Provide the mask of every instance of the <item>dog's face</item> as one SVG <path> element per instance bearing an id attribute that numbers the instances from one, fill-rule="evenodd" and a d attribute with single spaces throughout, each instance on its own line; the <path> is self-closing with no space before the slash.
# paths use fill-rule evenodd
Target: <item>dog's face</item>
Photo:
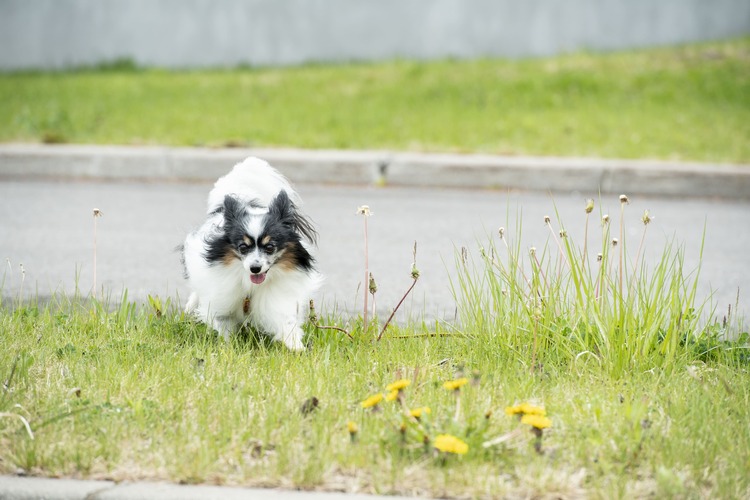
<path id="1" fill-rule="evenodd" d="M 268 272 L 274 266 L 283 271 L 290 271 L 296 269 L 308 269 L 312 267 L 313 259 L 301 243 L 301 236 L 307 236 L 310 240 L 314 239 L 314 232 L 308 222 L 299 215 L 286 193 L 282 190 L 270 203 L 267 212 L 255 202 L 245 203 L 230 195 L 225 197 L 223 208 L 224 222 L 224 236 L 208 243 L 207 261 L 225 265 L 234 265 L 238 259 L 254 285 L 261 285 L 265 280 Z"/>

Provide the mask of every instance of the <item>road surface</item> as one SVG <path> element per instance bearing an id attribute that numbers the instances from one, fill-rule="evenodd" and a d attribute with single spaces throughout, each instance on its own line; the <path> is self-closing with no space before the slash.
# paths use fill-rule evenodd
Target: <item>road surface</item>
<path id="1" fill-rule="evenodd" d="M 553 244 L 543 218 L 548 214 L 556 231 L 560 228 L 556 211 L 564 222 L 570 238 L 581 245 L 583 236 L 585 198 L 595 198 L 597 204 L 589 227 L 591 247 L 595 249 L 600 213 L 608 213 L 615 225 L 619 220 L 620 201 L 614 196 L 599 200 L 597 193 L 546 194 L 481 190 L 356 187 L 306 184 L 296 186 L 305 201 L 304 209 L 315 222 L 320 234 L 317 261 L 326 281 L 318 300 L 321 311 L 361 311 L 364 270 L 364 220 L 356 214 L 358 206 L 368 204 L 374 215 L 368 220 L 369 267 L 378 282 L 377 305 L 381 316 L 389 313 L 409 286 L 414 241 L 418 242 L 417 265 L 422 277 L 400 312 L 398 319 L 453 319 L 456 307 L 450 285 L 456 274 L 455 251 L 465 246 L 474 256 L 489 237 L 497 241 L 497 228 L 504 226 L 509 237 L 517 239 L 520 220 L 522 249 Z M 45 298 L 56 292 L 91 294 L 94 281 L 94 227 L 96 223 L 96 289 L 103 289 L 115 303 L 126 289 L 130 300 L 142 301 L 152 294 L 184 303 L 188 294 L 176 248 L 188 231 L 201 223 L 210 183 L 157 183 L 23 180 L 0 182 L 0 257 L 4 266 L 2 292 L 5 301 L 36 296 Z M 644 229 L 640 219 L 646 208 L 654 218 L 648 229 L 645 246 L 647 261 L 653 263 L 669 240 L 685 247 L 686 270 L 696 270 L 706 227 L 698 298 L 712 297 L 719 318 L 736 302 L 739 288 L 739 310 L 747 316 L 750 278 L 750 203 L 742 201 L 631 197 L 626 209 L 626 240 L 634 255 Z M 92 209 L 98 208 L 103 215 L 95 221 Z"/>

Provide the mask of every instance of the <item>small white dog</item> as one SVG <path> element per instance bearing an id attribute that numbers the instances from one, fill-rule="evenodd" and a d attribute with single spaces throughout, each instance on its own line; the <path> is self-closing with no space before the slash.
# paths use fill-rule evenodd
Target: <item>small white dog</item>
<path id="1" fill-rule="evenodd" d="M 322 282 L 322 277 L 315 269 L 309 244 L 315 244 L 317 235 L 309 219 L 299 212 L 300 199 L 287 180 L 264 160 L 251 157 L 234 166 L 231 172 L 217 180 L 208 197 L 207 219 L 202 226 L 188 235 L 182 248 L 182 259 L 186 276 L 192 291 L 185 309 L 216 330 L 226 339 L 235 330 L 247 322 L 293 350 L 304 350 L 302 326 L 307 312 L 310 299 Z"/>

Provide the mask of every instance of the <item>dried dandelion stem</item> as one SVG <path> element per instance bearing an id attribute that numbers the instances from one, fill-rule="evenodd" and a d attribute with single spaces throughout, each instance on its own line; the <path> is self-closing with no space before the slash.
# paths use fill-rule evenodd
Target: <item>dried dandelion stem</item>
<path id="1" fill-rule="evenodd" d="M 365 215 L 364 222 L 364 240 L 365 244 L 364 255 L 364 263 L 365 267 L 364 272 L 364 282 L 367 283 L 369 273 L 368 250 L 368 239 L 367 218 Z M 368 327 L 368 291 L 367 287 L 364 287 L 364 297 L 363 320 L 363 330 L 366 334 Z"/>
<path id="2" fill-rule="evenodd" d="M 93 298 L 96 299 L 97 289 L 97 219 L 103 214 L 98 208 L 94 208 L 93 211 L 94 224 L 93 231 Z"/>
<path id="3" fill-rule="evenodd" d="M 619 198 L 621 205 L 620 230 L 619 237 L 619 242 L 621 243 L 619 251 L 619 288 L 620 298 L 622 301 L 623 295 L 623 282 L 624 260 L 624 215 L 625 205 L 629 202 L 627 196 L 623 194 Z"/>
<path id="4" fill-rule="evenodd" d="M 364 279 L 363 283 L 366 285 L 368 282 L 369 272 L 368 249 L 368 229 L 367 220 L 372 213 L 368 205 L 359 206 L 356 214 L 363 215 L 364 221 Z M 367 286 L 364 286 L 363 289 L 364 296 L 363 311 L 363 332 L 366 334 L 368 330 L 368 295 L 369 291 Z"/>
<path id="5" fill-rule="evenodd" d="M 314 301 L 312 298 L 309 302 L 309 311 L 308 320 L 315 328 L 322 329 L 335 330 L 343 333 L 347 335 L 351 341 L 353 339 L 352 335 L 346 330 L 342 328 L 336 326 L 328 325 L 319 325 L 318 318 L 315 310 Z"/>
<path id="6" fill-rule="evenodd" d="M 380 341 L 385 331 L 389 325 L 395 314 L 400 307 L 403 303 L 406 298 L 414 288 L 419 278 L 420 274 L 416 266 L 416 260 L 417 242 L 415 241 L 413 249 L 413 260 L 411 274 L 413 281 L 411 285 L 393 310 L 389 317 L 382 328 L 377 338 L 377 341 Z"/>
<path id="7" fill-rule="evenodd" d="M 353 336 L 346 330 L 342 328 L 336 326 L 330 325 L 322 325 L 315 323 L 312 325 L 316 328 L 321 329 L 335 330 L 343 333 L 347 335 L 349 339 L 353 340 Z"/>
<path id="8" fill-rule="evenodd" d="M 393 310 L 380 332 L 377 338 L 378 342 L 381 339 L 385 331 L 389 325 L 393 318 L 395 314 L 414 287 L 419 279 L 415 277 L 411 285 Z"/>
<path id="9" fill-rule="evenodd" d="M 588 260 L 587 255 L 588 228 L 589 222 L 589 217 L 594 208 L 594 199 L 588 199 L 585 209 L 586 217 L 585 221 L 584 234 L 584 239 L 582 259 L 582 270 L 585 271 L 587 260 Z"/>

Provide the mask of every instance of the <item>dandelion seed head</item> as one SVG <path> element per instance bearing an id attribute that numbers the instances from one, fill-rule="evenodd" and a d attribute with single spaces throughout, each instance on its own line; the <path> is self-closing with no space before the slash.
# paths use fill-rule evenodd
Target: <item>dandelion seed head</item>
<path id="1" fill-rule="evenodd" d="M 93 208 L 93 215 L 95 218 L 103 215 L 103 213 L 100 209 L 96 208 Z"/>
<path id="2" fill-rule="evenodd" d="M 373 215 L 368 205 L 363 205 L 357 208 L 357 215 L 363 215 L 366 217 Z"/>
<path id="3" fill-rule="evenodd" d="M 502 240 L 504 237 L 505 229 L 504 227 L 500 227 L 498 230 L 499 238 Z"/>
<path id="4" fill-rule="evenodd" d="M 533 246 L 529 248 L 529 252 L 531 256 L 535 256 L 536 254 L 536 247 Z"/>
<path id="5" fill-rule="evenodd" d="M 563 229 L 562 228 L 559 232 L 560 237 L 563 238 L 567 238 L 567 231 Z"/>
<path id="6" fill-rule="evenodd" d="M 318 319 L 317 314 L 315 309 L 314 300 L 310 298 L 309 305 L 309 311 L 308 318 L 310 323 L 314 325 L 317 325 Z"/>
<path id="7" fill-rule="evenodd" d="M 615 247 L 617 246 L 619 241 L 618 238 L 613 238 L 612 241 L 612 246 Z"/>
<path id="8" fill-rule="evenodd" d="M 609 215 L 608 214 L 604 214 L 602 217 L 602 225 L 606 225 L 609 223 L 610 219 Z"/>
<path id="9" fill-rule="evenodd" d="M 649 211 L 650 210 L 646 209 L 641 219 L 644 225 L 648 225 L 653 219 L 654 218 L 650 216 Z"/>
<path id="10" fill-rule="evenodd" d="M 415 280 L 419 278 L 420 276 L 420 271 L 417 269 L 416 264 L 417 263 L 412 263 L 411 271 L 410 274 L 413 280 L 414 279 Z"/>
<path id="11" fill-rule="evenodd" d="M 619 200 L 621 204 L 628 204 L 629 202 L 627 195 L 623 194 L 619 196 Z"/>
<path id="12" fill-rule="evenodd" d="M 597 256 L 597 261 L 600 262 L 603 260 L 603 255 L 602 253 L 598 253 Z"/>
<path id="13" fill-rule="evenodd" d="M 544 218 L 545 225 L 546 224 L 550 224 L 551 219 L 549 215 L 545 215 Z"/>
<path id="14" fill-rule="evenodd" d="M 594 200 L 592 199 L 587 199 L 586 201 L 585 212 L 588 214 L 592 212 L 594 208 Z"/>

